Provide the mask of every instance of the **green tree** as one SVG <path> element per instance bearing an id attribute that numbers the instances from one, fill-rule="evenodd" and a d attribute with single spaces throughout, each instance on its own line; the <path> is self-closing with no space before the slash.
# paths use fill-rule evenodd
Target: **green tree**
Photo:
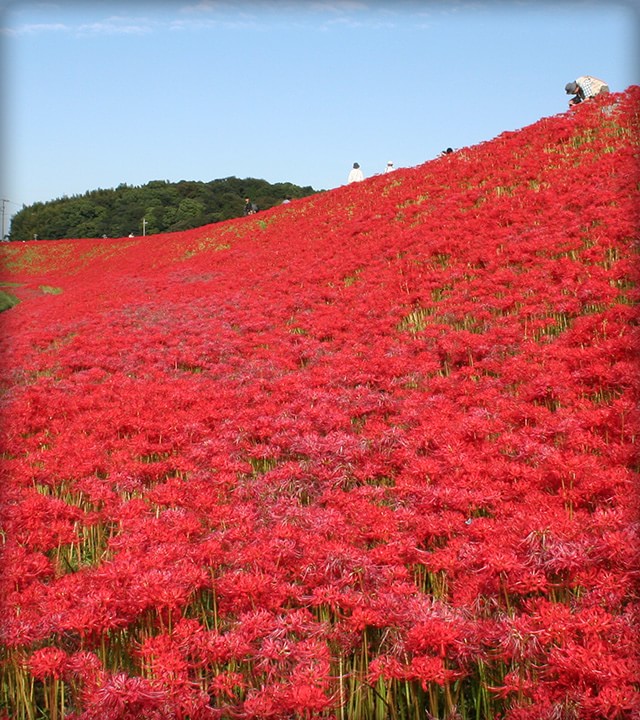
<path id="1" fill-rule="evenodd" d="M 201 202 L 188 198 L 184 198 L 179 204 L 176 213 L 174 223 L 167 229 L 170 231 L 176 231 L 190 229 L 206 224 L 204 217 L 204 206 Z"/>
<path id="2" fill-rule="evenodd" d="M 153 234 L 187 229 L 242 216 L 245 197 L 249 197 L 263 210 L 281 204 L 284 197 L 301 198 L 318 192 L 309 186 L 302 187 L 289 183 L 271 184 L 264 180 L 253 178 L 238 179 L 232 176 L 208 182 L 188 181 L 173 183 L 163 180 L 154 180 L 140 187 L 123 184 L 114 189 L 99 189 L 87 192 L 81 196 L 67 197 L 23 207 L 11 220 L 11 240 L 50 239 L 84 237 L 122 237 L 132 233 L 142 234 L 144 218 L 147 234 Z"/>

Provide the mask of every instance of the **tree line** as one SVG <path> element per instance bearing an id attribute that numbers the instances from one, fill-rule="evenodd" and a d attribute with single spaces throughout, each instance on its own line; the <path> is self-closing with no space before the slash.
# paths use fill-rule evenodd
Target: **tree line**
<path id="1" fill-rule="evenodd" d="M 114 189 L 98 189 L 79 195 L 25 206 L 13 216 L 9 237 L 11 241 L 77 238 L 114 237 L 181 231 L 242 216 L 246 196 L 262 210 L 281 204 L 285 198 L 301 198 L 318 192 L 309 186 L 301 187 L 288 182 L 271 184 L 262 179 L 229 177 L 208 182 L 194 181 L 181 181 L 176 183 L 156 180 L 141 186 L 120 185 Z"/>

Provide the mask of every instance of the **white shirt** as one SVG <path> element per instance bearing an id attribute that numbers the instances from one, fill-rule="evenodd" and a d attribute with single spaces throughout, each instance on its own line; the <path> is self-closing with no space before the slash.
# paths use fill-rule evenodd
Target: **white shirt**
<path id="1" fill-rule="evenodd" d="M 605 92 L 608 92 L 608 87 L 605 82 L 591 76 L 582 76 L 577 78 L 576 82 L 583 91 L 585 98 L 589 98 L 594 97 L 602 92 L 603 88 L 606 88 Z"/>
<path id="2" fill-rule="evenodd" d="M 362 170 L 359 168 L 352 168 L 349 174 L 347 183 L 359 182 L 364 180 L 364 176 Z"/>

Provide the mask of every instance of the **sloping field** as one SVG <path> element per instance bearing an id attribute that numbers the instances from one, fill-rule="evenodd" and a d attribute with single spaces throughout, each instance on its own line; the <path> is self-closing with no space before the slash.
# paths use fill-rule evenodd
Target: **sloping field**
<path id="1" fill-rule="evenodd" d="M 365 720 L 490 719 L 526 720 L 621 719 L 638 717 L 638 442 L 638 116 L 640 89 L 635 87 L 447 156 L 241 219 L 177 234 L 140 238 L 3 244 L 0 251 L 6 311 L 1 313 L 0 445 L 2 470 L 0 616 L 2 635 L 0 717 L 22 720 L 236 720 L 240 718 Z"/>

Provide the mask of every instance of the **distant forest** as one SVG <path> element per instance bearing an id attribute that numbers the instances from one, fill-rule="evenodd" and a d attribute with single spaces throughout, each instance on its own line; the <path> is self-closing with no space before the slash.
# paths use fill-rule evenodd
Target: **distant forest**
<path id="1" fill-rule="evenodd" d="M 302 187 L 289 183 L 271 184 L 262 179 L 229 177 L 208 182 L 192 181 L 169 182 L 165 181 L 154 181 L 142 186 L 121 185 L 114 189 L 98 189 L 84 194 L 26 206 L 16 213 L 12 219 L 9 240 L 14 241 L 77 238 L 122 237 L 130 235 L 145 235 L 185 230 L 241 216 L 244 210 L 245 198 L 249 197 L 261 211 L 280 204 L 287 197 L 294 199 L 308 196 L 318 192 L 309 186 Z"/>

